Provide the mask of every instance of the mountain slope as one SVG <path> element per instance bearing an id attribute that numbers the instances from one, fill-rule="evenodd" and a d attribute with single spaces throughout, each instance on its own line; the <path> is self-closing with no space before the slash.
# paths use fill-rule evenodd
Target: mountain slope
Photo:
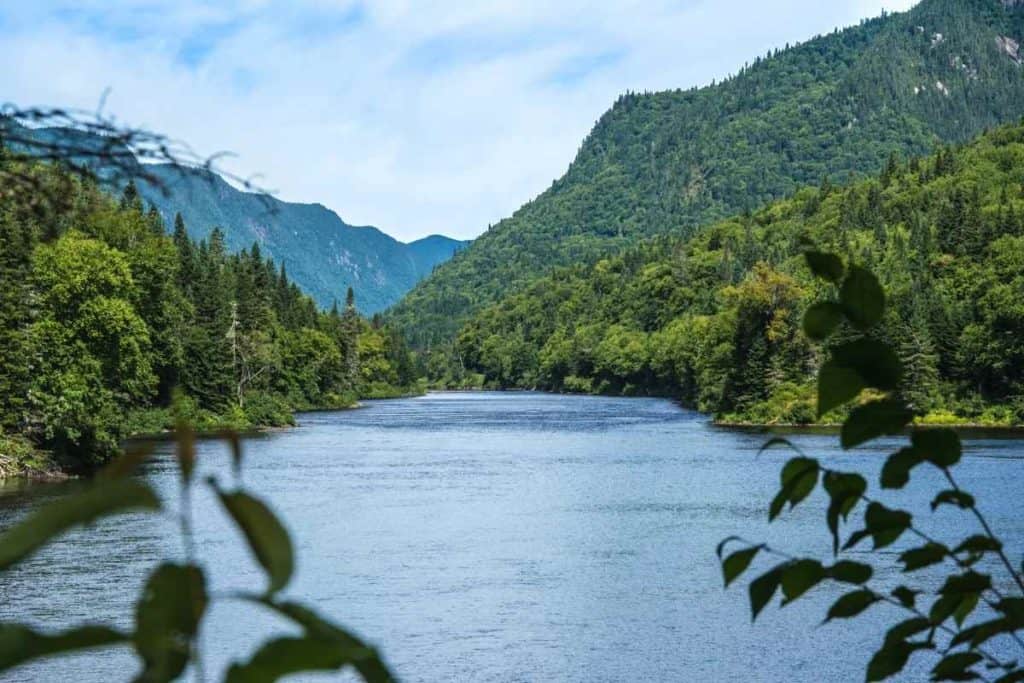
<path id="1" fill-rule="evenodd" d="M 877 171 L 892 152 L 917 156 L 931 151 L 938 142 L 964 140 L 985 128 L 1017 117 L 1024 111 L 1024 81 L 1018 44 L 1024 37 L 1024 10 L 1009 0 L 927 0 L 909 12 L 881 17 L 768 56 L 724 82 L 699 89 L 624 95 L 595 125 L 566 174 L 541 195 L 492 228 L 411 291 L 389 314 L 418 347 L 451 340 L 469 315 L 558 266 L 593 261 L 645 237 L 658 234 L 688 235 L 704 224 L 789 194 L 828 175 L 840 177 Z"/>

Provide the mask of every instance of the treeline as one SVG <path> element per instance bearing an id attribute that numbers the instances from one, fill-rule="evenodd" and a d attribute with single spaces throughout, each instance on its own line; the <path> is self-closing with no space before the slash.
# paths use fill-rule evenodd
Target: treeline
<path id="1" fill-rule="evenodd" d="M 830 175 L 846 184 L 851 175 L 877 174 L 893 150 L 906 158 L 930 154 L 938 143 L 962 143 L 990 127 L 1014 121 L 1024 109 L 1024 81 L 1014 44 L 1024 41 L 1024 8 L 995 0 L 925 0 L 909 12 L 885 16 L 773 53 L 741 70 L 737 75 L 708 87 L 641 94 L 625 93 L 597 122 L 565 174 L 543 193 L 494 226 L 411 291 L 389 314 L 417 349 L 450 342 L 471 315 L 560 267 L 594 262 L 657 235 L 689 236 L 711 223 L 785 197 Z"/>
<path id="2" fill-rule="evenodd" d="M 800 322 L 807 308 L 830 293 L 811 276 L 801 255 L 810 243 L 878 273 L 890 301 L 878 335 L 898 348 L 905 368 L 905 396 L 926 420 L 1007 424 L 1024 422 L 1024 124 L 995 130 L 966 146 L 941 150 L 936 156 L 902 163 L 893 156 L 880 176 L 842 189 L 825 180 L 820 187 L 801 190 L 792 198 L 715 224 L 690 239 L 659 238 L 597 264 L 561 270 L 476 316 L 462 331 L 451 353 L 437 353 L 428 364 L 439 381 L 454 381 L 476 371 L 494 386 L 606 393 L 670 395 L 724 420 L 763 423 L 805 423 L 815 420 L 813 377 L 824 353 L 804 335 Z"/>
<path id="3" fill-rule="evenodd" d="M 0 203 L 0 439 L 0 469 L 13 469 L 10 452 L 28 453 L 25 443 L 55 453 L 66 467 L 92 467 L 107 458 L 126 435 L 163 429 L 181 417 L 201 428 L 270 426 L 290 424 L 294 410 L 350 406 L 360 396 L 386 396 L 412 391 L 417 379 L 412 358 L 401 337 L 377 320 L 369 322 L 357 315 L 351 293 L 344 305 L 323 313 L 288 277 L 285 268 L 262 256 L 258 245 L 236 254 L 227 254 L 221 230 L 198 244 L 189 238 L 179 215 L 170 236 L 158 212 L 146 209 L 132 184 L 117 203 L 91 181 L 75 178 L 50 165 L 34 164 L 21 169 L 38 180 L 37 197 L 60 197 L 59 208 L 23 200 Z"/>

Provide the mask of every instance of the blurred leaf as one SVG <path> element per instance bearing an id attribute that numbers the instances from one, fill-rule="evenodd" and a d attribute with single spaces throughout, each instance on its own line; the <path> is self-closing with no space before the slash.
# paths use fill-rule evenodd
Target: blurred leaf
<path id="1" fill-rule="evenodd" d="M 105 516 L 141 509 L 156 510 L 160 508 L 160 503 L 150 487 L 140 482 L 122 479 L 99 482 L 91 485 L 84 491 L 60 498 L 42 507 L 21 522 L 0 535 L 0 571 L 24 559 L 62 533 L 77 525 L 87 524 Z"/>
<path id="2" fill-rule="evenodd" d="M 84 626 L 53 634 L 44 634 L 18 624 L 0 624 L 0 671 L 5 671 L 29 661 L 47 656 L 80 650 L 119 644 L 129 642 L 128 635 L 106 627 L 91 625 Z"/>
<path id="3" fill-rule="evenodd" d="M 828 576 L 834 580 L 846 583 L 857 584 L 863 584 L 870 580 L 873 574 L 873 569 L 870 565 L 846 560 L 835 563 L 828 570 Z"/>
<path id="4" fill-rule="evenodd" d="M 752 613 L 752 620 L 756 620 L 758 615 L 772 598 L 780 584 L 783 570 L 785 563 L 777 566 L 768 572 L 753 580 L 749 587 L 749 591 Z"/>
<path id="5" fill-rule="evenodd" d="M 266 572 L 269 579 L 268 593 L 274 593 L 286 586 L 290 579 L 294 568 L 293 548 L 290 536 L 274 514 L 259 500 L 243 492 L 226 493 L 220 490 L 215 481 L 210 480 L 211 485 L 215 490 L 225 508 L 244 535 L 256 559 Z"/>
<path id="6" fill-rule="evenodd" d="M 974 497 L 965 492 L 958 490 L 946 490 L 939 493 L 931 503 L 931 507 L 933 511 L 943 504 L 948 504 L 955 505 L 963 510 L 974 506 L 975 502 Z"/>
<path id="7" fill-rule="evenodd" d="M 155 448 L 155 444 L 151 441 L 136 441 L 129 444 L 124 453 L 115 459 L 98 473 L 97 477 L 101 479 L 118 479 L 127 477 L 133 474 L 141 464 L 151 456 Z"/>
<path id="8" fill-rule="evenodd" d="M 900 555 L 899 561 L 905 564 L 903 571 L 908 572 L 942 562 L 949 554 L 949 550 L 946 546 L 936 543 L 928 543 L 923 546 L 906 551 Z"/>
<path id="9" fill-rule="evenodd" d="M 830 359 L 823 364 L 818 374 L 818 417 L 820 418 L 836 408 L 856 398 L 866 386 L 859 374 L 852 369 L 842 366 Z"/>
<path id="10" fill-rule="evenodd" d="M 914 608 L 916 601 L 916 597 L 920 592 L 908 588 L 904 586 L 900 586 L 892 590 L 891 594 L 905 607 L 910 608 Z"/>
<path id="11" fill-rule="evenodd" d="M 1003 598 L 996 604 L 995 608 L 1007 616 L 1016 628 L 1020 628 L 1024 627 L 1024 598 Z"/>
<path id="12" fill-rule="evenodd" d="M 911 643 L 903 641 L 886 642 L 886 643 L 870 660 L 867 671 L 867 681 L 881 681 L 902 671 L 913 652 L 923 649 L 931 649 L 931 645 L 927 643 Z"/>
<path id="13" fill-rule="evenodd" d="M 243 460 L 243 454 L 240 436 L 237 432 L 232 430 L 227 432 L 226 436 L 229 442 L 232 460 L 232 466 L 235 477 L 238 478 L 241 476 Z"/>
<path id="14" fill-rule="evenodd" d="M 841 429 L 841 444 L 843 449 L 850 449 L 881 436 L 899 433 L 913 418 L 913 413 L 901 402 L 890 399 L 883 399 L 861 405 L 853 410 Z"/>
<path id="15" fill-rule="evenodd" d="M 875 550 L 886 547 L 896 541 L 906 529 L 910 527 L 912 522 L 912 516 L 905 511 L 889 509 L 877 502 L 873 502 L 868 505 L 865 515 L 865 521 L 866 531 L 872 536 Z"/>
<path id="16" fill-rule="evenodd" d="M 847 317 L 853 326 L 861 330 L 866 330 L 878 323 L 883 315 L 885 304 L 885 296 L 882 288 L 874 274 L 860 266 L 850 266 L 840 289 L 840 299 Z"/>
<path id="17" fill-rule="evenodd" d="M 773 437 L 763 444 L 759 450 L 758 455 L 766 451 L 776 447 L 783 446 L 801 454 L 803 452 L 789 440 L 782 437 Z"/>
<path id="18" fill-rule="evenodd" d="M 880 599 L 872 591 L 865 589 L 861 589 L 846 594 L 840 597 L 831 607 L 828 612 L 825 620 L 826 622 L 836 618 L 851 618 L 861 613 Z"/>
<path id="19" fill-rule="evenodd" d="M 840 518 L 845 519 L 864 493 L 867 486 L 866 480 L 858 474 L 844 473 L 828 471 L 823 478 L 823 485 L 830 498 L 830 503 L 827 513 L 827 521 L 829 529 L 833 537 L 833 550 L 834 554 L 838 552 L 839 542 L 838 526 Z"/>
<path id="20" fill-rule="evenodd" d="M 762 548 L 762 546 L 754 546 L 754 547 L 734 552 L 723 561 L 722 566 L 724 577 L 725 588 L 748 568 L 753 559 Z"/>
<path id="21" fill-rule="evenodd" d="M 176 454 L 182 479 L 183 485 L 188 486 L 191 482 L 196 460 L 195 441 L 195 433 L 191 426 L 187 423 L 183 421 L 179 421 L 176 426 L 175 434 L 176 436 Z"/>
<path id="22" fill-rule="evenodd" d="M 899 623 L 890 628 L 887 633 L 885 639 L 886 644 L 890 643 L 903 641 L 923 631 L 930 629 L 933 625 L 929 620 L 922 617 L 915 617 Z"/>
<path id="23" fill-rule="evenodd" d="M 149 683 L 173 681 L 184 671 L 191 657 L 192 642 L 207 604 L 204 574 L 199 568 L 189 565 L 168 564 L 160 566 L 150 575 L 136 608 L 135 648 L 144 662 L 144 669 L 136 681 Z"/>
<path id="24" fill-rule="evenodd" d="M 880 480 L 882 488 L 891 489 L 899 489 L 904 487 L 909 481 L 911 470 L 924 460 L 915 448 L 906 447 L 889 456 L 881 471 Z"/>
<path id="25" fill-rule="evenodd" d="M 333 642 L 312 638 L 295 638 L 283 637 L 264 643 L 247 664 L 232 664 L 226 676 L 226 683 L 273 683 L 288 675 L 301 672 L 320 671 L 335 671 L 352 662 L 363 652 L 348 652 Z"/>
<path id="26" fill-rule="evenodd" d="M 807 337 L 813 340 L 821 341 L 829 337 L 844 319 L 844 314 L 841 306 L 833 302 L 819 302 L 809 307 L 803 317 L 803 330 Z"/>
<path id="27" fill-rule="evenodd" d="M 978 624 L 962 630 L 953 637 L 950 642 L 950 648 L 969 642 L 971 647 L 975 647 L 998 635 L 1013 632 L 1015 628 L 1010 620 L 1004 617 Z"/>
<path id="28" fill-rule="evenodd" d="M 982 655 L 972 652 L 966 652 L 947 655 L 932 669 L 932 681 L 945 681 L 949 680 L 956 681 L 971 680 L 978 679 L 977 675 L 968 675 L 968 669 L 982 660 Z"/>
<path id="29" fill-rule="evenodd" d="M 891 346 L 875 339 L 862 338 L 838 346 L 832 350 L 832 359 L 837 364 L 855 371 L 861 378 L 865 385 L 885 391 L 891 391 L 899 388 L 903 372 L 902 363 Z"/>
<path id="30" fill-rule="evenodd" d="M 785 605 L 797 599 L 807 591 L 822 581 L 826 576 L 825 570 L 820 562 L 810 559 L 801 559 L 788 564 L 782 571 L 781 583 L 784 600 L 781 604 Z"/>
<path id="31" fill-rule="evenodd" d="M 1024 681 L 1024 669 L 1020 669 L 1009 673 L 995 680 L 995 683 L 1019 683 Z"/>
<path id="32" fill-rule="evenodd" d="M 837 284 L 842 279 L 844 272 L 843 264 L 840 258 L 834 254 L 815 251 L 808 251 L 804 254 L 807 263 L 810 269 L 815 276 Z"/>
<path id="33" fill-rule="evenodd" d="M 941 429 L 930 428 L 915 430 L 911 437 L 913 445 L 923 458 L 941 468 L 948 468 L 959 462 L 962 452 L 961 442 L 957 434 L 952 429 Z"/>
<path id="34" fill-rule="evenodd" d="M 972 570 L 968 570 L 962 574 L 948 577 L 946 581 L 939 591 L 940 595 L 958 595 L 979 593 L 992 587 L 991 577 L 985 574 L 981 574 Z"/>
<path id="35" fill-rule="evenodd" d="M 999 552 L 1002 548 L 1002 543 L 988 536 L 980 535 L 974 535 L 961 542 L 954 550 L 955 553 L 965 552 L 970 553 Z"/>

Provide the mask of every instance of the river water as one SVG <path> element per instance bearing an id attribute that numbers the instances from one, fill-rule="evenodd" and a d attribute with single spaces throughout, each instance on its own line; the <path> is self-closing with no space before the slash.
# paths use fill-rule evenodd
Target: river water
<path id="1" fill-rule="evenodd" d="M 851 622 L 818 625 L 841 589 L 827 584 L 782 611 L 772 606 L 752 625 L 744 581 L 725 592 L 714 552 L 717 541 L 736 532 L 792 551 L 826 558 L 831 549 L 821 492 L 769 526 L 766 513 L 785 454 L 777 450 L 756 456 L 765 435 L 716 428 L 703 416 L 662 400 L 478 392 L 369 403 L 358 411 L 300 414 L 300 427 L 246 441 L 245 485 L 270 500 L 297 539 L 297 574 L 285 594 L 308 602 L 379 646 L 398 676 L 407 681 L 862 681 L 867 658 L 881 642 L 881 629 L 905 616 L 884 605 Z M 129 627 L 133 600 L 149 570 L 162 558 L 181 559 L 182 546 L 172 514 L 124 516 L 75 532 L 0 577 L 0 619 L 47 628 L 88 619 Z M 957 474 L 1013 548 L 1024 549 L 1024 439 L 973 438 Z M 199 551 L 216 593 L 263 587 L 262 576 L 210 495 L 202 490 L 194 501 Z M 236 602 L 219 602 L 213 607 L 201 638 L 208 672 L 219 673 L 269 635 L 290 633 L 288 625 Z M 130 651 L 112 648 L 16 669 L 4 681 L 127 681 L 137 668 Z M 949 542 L 973 530 L 969 518 L 950 508 L 932 514 L 927 504 L 942 482 L 920 467 L 907 490 L 916 520 Z M 849 454 L 839 451 L 836 437 L 803 435 L 794 439 L 809 453 L 840 469 L 858 470 L 873 478 L 895 440 Z M 8 487 L 0 495 L 0 528 L 6 528 L 43 502 L 67 492 L 67 486 Z M 168 445 L 143 472 L 173 511 L 178 502 L 177 474 Z M 199 446 L 200 473 L 229 478 L 228 452 L 220 443 L 204 442 Z M 926 657 L 914 655 L 905 680 L 926 680 Z M 894 568 L 878 576 L 879 585 L 893 584 L 901 576 Z M 303 680 L 335 680 L 322 674 Z"/>

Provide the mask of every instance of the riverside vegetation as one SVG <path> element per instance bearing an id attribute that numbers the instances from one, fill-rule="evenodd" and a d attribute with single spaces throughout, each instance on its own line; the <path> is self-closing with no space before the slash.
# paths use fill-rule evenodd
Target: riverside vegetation
<path id="1" fill-rule="evenodd" d="M 1024 420 L 1024 124 L 995 129 L 965 146 L 946 148 L 931 157 L 900 162 L 894 155 L 879 176 L 840 188 L 825 180 L 820 187 L 800 190 L 790 199 L 716 223 L 690 238 L 657 238 L 595 264 L 561 269 L 476 315 L 459 334 L 455 352 L 465 367 L 496 386 L 607 393 L 670 395 L 728 422 L 781 423 L 838 422 L 844 415 L 842 407 L 820 417 L 814 410 L 814 372 L 824 358 L 800 327 L 802 314 L 825 293 L 803 264 L 802 246 L 808 239 L 874 270 L 889 293 L 891 303 L 877 334 L 894 346 L 906 370 L 902 394 L 924 421 L 1010 425 Z"/>
<path id="2" fill-rule="evenodd" d="M 352 406 L 359 396 L 382 397 L 419 391 L 410 353 L 396 331 L 358 316 L 351 291 L 345 305 L 323 313 L 289 278 L 284 268 L 263 257 L 257 244 L 234 255 L 226 252 L 222 233 L 214 228 L 208 240 L 191 241 L 179 216 L 169 236 L 160 215 L 145 208 L 132 183 L 118 202 L 108 197 L 96 182 L 52 165 L 9 158 L 0 160 L 9 173 L 32 183 L 33 194 L 61 197 L 59 210 L 41 210 L 28 201 L 5 201 L 0 207 L 0 381 L 0 476 L 52 468 L 51 457 L 63 469 L 82 471 L 98 467 L 115 452 L 119 441 L 130 434 L 156 432 L 172 426 L 176 416 L 201 429 L 267 427 L 293 424 L 293 410 Z"/>

